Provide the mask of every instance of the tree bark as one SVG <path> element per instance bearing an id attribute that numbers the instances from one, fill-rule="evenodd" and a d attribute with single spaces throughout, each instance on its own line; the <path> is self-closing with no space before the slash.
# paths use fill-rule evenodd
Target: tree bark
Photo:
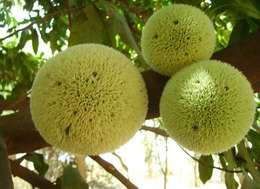
<path id="1" fill-rule="evenodd" d="M 41 189 L 60 189 L 60 187 L 52 183 L 43 177 L 42 177 L 26 168 L 22 166 L 17 162 L 10 160 L 10 161 L 12 172 L 14 176 L 18 176 L 28 182 L 34 187 L 37 187 Z"/>
<path id="2" fill-rule="evenodd" d="M 3 189 L 14 189 L 13 181 L 12 180 L 10 167 L 8 157 L 6 145 L 3 137 L 1 135 L 0 138 L 0 188 Z"/>

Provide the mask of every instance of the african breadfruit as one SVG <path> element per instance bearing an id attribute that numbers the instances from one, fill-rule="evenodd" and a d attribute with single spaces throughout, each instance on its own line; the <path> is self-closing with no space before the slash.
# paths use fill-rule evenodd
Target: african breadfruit
<path id="1" fill-rule="evenodd" d="M 73 46 L 53 57 L 41 68 L 37 74 L 32 87 L 31 100 L 30 106 L 32 117 L 36 127 L 45 140 L 52 145 L 69 152 L 91 155 L 112 151 L 128 141 L 137 131 L 145 119 L 147 111 L 147 97 L 145 85 L 141 75 L 137 69 L 128 58 L 119 52 L 111 48 L 102 45 L 94 44 L 82 44 Z"/>
<path id="2" fill-rule="evenodd" d="M 197 8 L 189 5 L 179 4 L 174 4 L 160 9 L 151 16 L 146 23 L 142 32 L 141 42 L 142 52 L 145 59 L 152 69 L 161 74 L 171 76 L 184 67 L 200 60 L 206 60 L 210 58 L 214 51 L 215 45 L 215 38 L 214 27 L 210 19 L 204 12 Z"/>
<path id="3" fill-rule="evenodd" d="M 184 68 L 173 76 L 166 85 L 160 101 L 160 113 L 164 122 L 164 126 L 167 130 L 172 138 L 181 145 L 190 150 L 204 154 L 218 153 L 227 150 L 240 141 L 246 134 L 253 123 L 256 105 L 254 98 L 254 94 L 249 82 L 243 74 L 235 68 L 230 65 L 214 60 L 207 60 L 196 63 Z"/>

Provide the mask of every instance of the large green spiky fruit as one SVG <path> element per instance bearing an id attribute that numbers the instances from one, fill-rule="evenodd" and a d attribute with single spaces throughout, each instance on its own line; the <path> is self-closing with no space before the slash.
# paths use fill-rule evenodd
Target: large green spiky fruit
<path id="1" fill-rule="evenodd" d="M 215 44 L 214 26 L 209 18 L 204 12 L 197 8 L 189 5 L 179 4 L 173 4 L 173 5 L 165 7 L 155 12 L 148 20 L 143 29 L 141 41 L 142 53 L 148 64 L 157 72 L 161 74 L 170 76 L 174 74 L 182 68 L 196 61 L 209 59 L 214 52 Z"/>
<path id="2" fill-rule="evenodd" d="M 66 151 L 82 154 L 92 155 L 112 151 L 128 141 L 136 132 L 140 127 L 144 120 L 147 112 L 147 97 L 145 85 L 141 75 L 129 59 L 119 52 L 111 48 L 102 45 L 92 44 L 84 44 L 71 47 L 52 58 L 39 70 L 33 84 L 30 104 L 32 117 L 35 124 L 40 133 L 47 142 Z"/>
<path id="3" fill-rule="evenodd" d="M 167 130 L 172 138 L 181 145 L 190 150 L 203 154 L 207 154 L 223 152 L 239 142 L 247 133 L 254 119 L 255 110 L 256 104 L 254 100 L 254 94 L 249 82 L 243 74 L 233 67 L 227 64 L 214 60 L 208 60 L 193 64 L 183 69 L 174 75 L 167 83 L 163 92 L 160 102 L 160 113 L 164 122 L 164 126 Z"/>

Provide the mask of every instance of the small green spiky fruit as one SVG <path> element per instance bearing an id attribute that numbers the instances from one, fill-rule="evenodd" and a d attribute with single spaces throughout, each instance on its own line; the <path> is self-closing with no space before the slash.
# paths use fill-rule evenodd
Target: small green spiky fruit
<path id="1" fill-rule="evenodd" d="M 49 60 L 40 70 L 37 75 L 33 84 L 30 104 L 32 117 L 35 124 L 40 133 L 47 142 L 66 151 L 82 154 L 91 155 L 112 151 L 128 141 L 136 132 L 140 127 L 144 120 L 147 112 L 147 97 L 145 85 L 141 75 L 135 66 L 121 53 L 111 48 L 102 45 L 92 44 L 84 44 L 71 47 Z"/>
<path id="2" fill-rule="evenodd" d="M 167 83 L 163 92 L 160 102 L 160 113 L 164 122 L 164 126 L 175 141 L 186 148 L 202 154 L 207 154 L 223 152 L 239 142 L 247 133 L 254 119 L 256 104 L 254 100 L 254 94 L 249 82 L 242 73 L 230 65 L 214 60 L 208 60 L 193 64 L 183 69 L 174 75 Z"/>
<path id="3" fill-rule="evenodd" d="M 141 44 L 143 56 L 152 69 L 161 74 L 170 76 L 174 74 L 180 69 L 197 61 L 209 59 L 214 52 L 215 44 L 215 38 L 214 27 L 210 19 L 204 12 L 197 8 L 189 5 L 179 4 L 173 4 L 157 11 L 149 18 L 142 31 Z"/>

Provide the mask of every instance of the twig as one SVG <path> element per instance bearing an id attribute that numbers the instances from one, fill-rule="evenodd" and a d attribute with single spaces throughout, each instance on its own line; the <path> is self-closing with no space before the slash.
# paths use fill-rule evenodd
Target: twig
<path id="1" fill-rule="evenodd" d="M 128 176 L 128 168 L 126 164 L 125 164 L 123 160 L 116 152 L 112 152 L 112 156 L 113 154 L 119 161 L 121 165 L 127 173 Z M 129 178 L 127 175 L 128 179 L 129 179 Z"/>
<path id="2" fill-rule="evenodd" d="M 154 133 L 165 137 L 169 137 L 168 133 L 164 130 L 158 127 L 152 127 L 146 126 L 142 126 L 140 130 L 142 130 L 149 131 Z"/>
<path id="3" fill-rule="evenodd" d="M 210 166 L 201 161 L 190 154 L 183 148 L 180 146 L 179 146 L 184 152 L 185 153 L 194 160 L 200 163 L 205 166 L 211 167 L 215 169 L 217 169 L 221 171 L 232 173 L 240 173 L 244 171 L 240 170 L 231 170 L 219 167 L 214 166 Z"/>
<path id="4" fill-rule="evenodd" d="M 65 13 L 62 11 L 55 11 L 57 12 L 53 12 L 47 15 L 46 16 L 36 20 L 32 22 L 28 25 L 20 29 L 18 29 L 12 33 L 0 39 L 0 42 L 17 34 L 22 31 L 28 30 L 29 29 L 35 24 L 43 22 L 54 17 Z M 74 8 L 69 8 L 63 10 L 67 13 L 69 13 L 83 8 L 85 7 L 72 7 Z"/>
<path id="5" fill-rule="evenodd" d="M 3 137 L 1 135 L 0 138 L 0 188 L 3 189 L 14 189 L 14 186 L 12 180 L 10 167 L 8 159 L 7 149 L 6 148 L 6 144 Z"/>
<path id="6" fill-rule="evenodd" d="M 60 187 L 54 184 L 43 177 L 42 177 L 26 168 L 20 165 L 18 162 L 10 160 L 11 167 L 13 175 L 21 178 L 30 183 L 33 187 L 37 187 L 41 189 L 47 189 L 45 188 L 52 189 L 60 189 Z"/>
<path id="7" fill-rule="evenodd" d="M 167 184 L 168 180 L 167 175 L 168 177 L 168 139 L 169 138 L 165 137 L 165 168 L 163 172 L 164 176 L 164 189 L 167 189 Z"/>
<path id="8" fill-rule="evenodd" d="M 143 130 L 153 132 L 156 134 L 166 137 L 170 137 L 169 136 L 165 130 L 164 132 L 164 130 L 157 127 L 154 127 L 142 126 L 140 130 Z M 212 166 L 212 168 L 227 172 L 234 173 L 240 173 L 244 171 L 241 170 L 232 170 L 226 169 L 219 167 Z M 180 146 L 179 146 L 186 154 L 194 160 L 206 166 L 209 166 L 207 165 L 206 165 L 198 159 L 194 157 L 190 154 L 183 148 Z"/>
<path id="9" fill-rule="evenodd" d="M 128 179 L 121 173 L 110 163 L 106 161 L 99 156 L 88 156 L 95 161 L 101 166 L 108 172 L 119 180 L 126 188 L 131 189 L 138 189 L 138 187 L 136 186 Z"/>

